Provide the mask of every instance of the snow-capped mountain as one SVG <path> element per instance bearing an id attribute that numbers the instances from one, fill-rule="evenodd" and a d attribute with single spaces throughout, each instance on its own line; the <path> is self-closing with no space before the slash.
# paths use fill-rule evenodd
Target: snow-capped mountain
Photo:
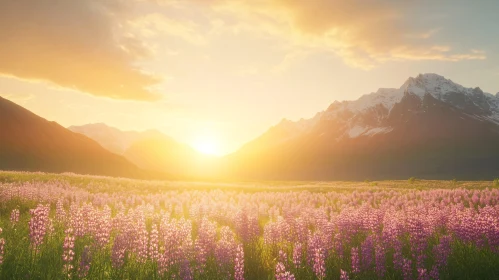
<path id="1" fill-rule="evenodd" d="M 429 178 L 489 178 L 499 174 L 499 96 L 484 92 L 479 88 L 466 88 L 450 80 L 436 74 L 421 74 L 414 78 L 410 78 L 397 89 L 383 88 L 352 101 L 334 102 L 324 111 L 317 113 L 314 118 L 295 122 L 284 120 L 228 158 L 227 165 L 229 172 L 267 179 L 326 179 L 407 178 L 411 176 L 419 176 Z"/>
<path id="2" fill-rule="evenodd" d="M 442 76 L 435 74 L 421 74 L 414 78 L 410 77 L 399 89 L 386 88 L 382 88 L 375 92 L 365 95 L 354 101 L 345 101 L 341 102 L 335 101 L 326 111 L 318 113 L 322 120 L 338 120 L 343 122 L 348 130 L 345 131 L 345 136 L 352 138 L 362 136 L 371 136 L 380 133 L 387 133 L 393 130 L 390 121 L 391 112 L 394 107 L 402 102 L 402 99 L 412 99 L 417 107 L 417 103 L 422 103 L 426 94 L 435 99 L 450 105 L 462 111 L 469 117 L 480 120 L 493 122 L 499 124 L 499 96 L 488 93 L 484 93 L 480 88 L 466 88 L 447 79 Z M 302 120 L 296 123 L 297 128 L 302 123 L 309 120 Z M 310 127 L 306 128 L 301 128 L 300 131 L 310 130 Z M 308 124 L 313 126 L 316 122 L 309 121 Z"/>

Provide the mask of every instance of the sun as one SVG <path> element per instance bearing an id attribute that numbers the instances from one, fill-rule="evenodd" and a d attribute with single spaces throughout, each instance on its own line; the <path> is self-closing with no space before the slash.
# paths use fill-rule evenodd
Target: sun
<path id="1" fill-rule="evenodd" d="M 209 140 L 203 139 L 199 139 L 193 143 L 193 147 L 198 151 L 204 154 L 211 155 L 219 155 L 219 148 L 217 144 L 217 143 L 214 142 Z"/>
<path id="2" fill-rule="evenodd" d="M 205 130 L 204 132 L 199 134 L 195 136 L 191 142 L 191 145 L 194 149 L 203 154 L 209 155 L 220 156 L 221 154 L 221 148 L 219 140 L 213 133 L 207 133 Z"/>

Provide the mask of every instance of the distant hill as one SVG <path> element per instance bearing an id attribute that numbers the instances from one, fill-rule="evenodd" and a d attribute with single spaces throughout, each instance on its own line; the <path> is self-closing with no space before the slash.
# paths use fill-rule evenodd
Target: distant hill
<path id="1" fill-rule="evenodd" d="M 123 131 L 113 127 L 111 127 L 103 123 L 96 123 L 94 124 L 89 124 L 78 126 L 71 126 L 67 128 L 74 132 L 82 134 L 94 140 L 111 152 L 121 155 L 136 142 L 145 139 L 161 137 L 165 135 L 155 130 L 150 130 L 141 132 L 135 131 Z"/>
<path id="2" fill-rule="evenodd" d="M 101 124 L 92 124 L 79 127 L 70 127 L 75 133 L 35 115 L 10 101 L 0 98 L 0 169 L 60 172 L 67 171 L 86 174 L 97 174 L 117 176 L 144 176 L 150 178 L 168 174 L 168 178 L 183 179 L 285 180 L 365 180 L 406 179 L 410 177 L 429 179 L 489 180 L 499 177 L 499 95 L 486 94 L 479 88 L 466 88 L 437 74 L 421 74 L 410 78 L 399 88 L 393 89 L 383 88 L 352 101 L 335 102 L 312 118 L 295 122 L 284 120 L 234 153 L 219 159 L 203 155 L 168 136 L 154 130 L 144 132 L 124 131 Z"/>
<path id="3" fill-rule="evenodd" d="M 406 179 L 412 176 L 430 179 L 492 179 L 499 176 L 499 96 L 482 92 L 481 88 L 466 88 L 436 74 L 421 74 L 414 78 L 409 78 L 399 89 L 381 89 L 353 101 L 333 102 L 326 111 L 317 113 L 314 118 L 295 122 L 284 120 L 234 153 L 224 158 L 224 174 L 236 178 L 283 180 L 353 180 L 376 179 Z"/>
<path id="4" fill-rule="evenodd" d="M 68 129 L 83 134 L 96 141 L 108 150 L 113 151 L 123 156 L 131 162 L 144 169 L 163 173 L 167 173 L 176 178 L 206 178 L 215 176 L 213 164 L 216 160 L 213 157 L 201 154 L 189 146 L 185 144 L 178 142 L 172 138 L 156 130 L 150 130 L 141 132 L 135 131 L 123 131 L 105 124 L 100 123 L 98 124 L 89 124 L 81 126 L 72 126 Z"/>
<path id="5" fill-rule="evenodd" d="M 20 106 L 0 96 L 0 170 L 9 170 L 39 171 L 50 172 L 71 172 L 85 174 L 131 177 L 145 177 L 146 173 L 120 155 L 115 154 L 101 147 L 98 143 L 83 135 L 72 132 L 54 122 L 49 121 L 36 115 Z"/>

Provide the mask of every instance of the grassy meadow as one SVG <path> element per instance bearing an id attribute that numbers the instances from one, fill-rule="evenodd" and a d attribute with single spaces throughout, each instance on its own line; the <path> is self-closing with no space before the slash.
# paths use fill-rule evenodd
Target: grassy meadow
<path id="1" fill-rule="evenodd" d="M 383 279 L 496 279 L 499 274 L 499 185 L 490 181 L 476 182 L 411 180 L 368 182 L 191 182 L 143 181 L 120 178 L 75 175 L 16 172 L 0 172 L 0 279 Z"/>

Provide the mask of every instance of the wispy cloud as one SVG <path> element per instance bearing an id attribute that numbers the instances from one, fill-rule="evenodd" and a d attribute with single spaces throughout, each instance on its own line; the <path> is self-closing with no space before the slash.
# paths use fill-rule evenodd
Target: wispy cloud
<path id="1" fill-rule="evenodd" d="M 424 21 L 418 14 L 410 14 L 412 1 L 368 0 L 173 0 L 18 0 L 2 2 L 0 10 L 0 75 L 11 76 L 27 80 L 44 80 L 59 86 L 113 99 L 156 100 L 161 98 L 157 85 L 165 79 L 164 75 L 152 74 L 148 69 L 168 69 L 173 77 L 180 67 L 187 73 L 202 62 L 195 58 L 216 53 L 215 48 L 226 47 L 230 62 L 217 60 L 205 68 L 240 72 L 250 75 L 262 72 L 280 73 L 315 53 L 335 54 L 352 67 L 370 69 L 388 61 L 403 61 L 426 60 L 456 62 L 466 60 L 484 60 L 488 54 L 478 49 L 465 49 L 442 40 L 439 35 L 445 30 L 418 24 Z M 158 61 L 164 65 L 148 68 L 156 56 L 162 56 Z M 245 40 L 246 45 L 236 45 L 236 40 Z M 236 69 L 226 69 L 235 65 Z M 256 54 L 249 58 L 248 53 Z"/>
<path id="2" fill-rule="evenodd" d="M 9 100 L 19 104 L 24 104 L 28 101 L 33 99 L 35 96 L 34 94 L 26 93 L 21 94 L 19 93 L 14 94 L 12 93 L 0 93 L 0 97 L 1 96 Z"/>
<path id="3" fill-rule="evenodd" d="M 206 44 L 206 39 L 200 31 L 200 26 L 192 21 L 193 20 L 185 21 L 173 20 L 160 13 L 151 13 L 140 17 L 130 23 L 136 34 L 140 34 L 143 38 L 155 38 L 163 36 L 168 36 L 177 37 L 196 45 L 202 45 Z"/>
<path id="4" fill-rule="evenodd" d="M 297 48 L 301 47 L 308 49 L 313 48 L 317 51 L 332 52 L 342 57 L 346 63 L 354 67 L 370 69 L 384 62 L 392 60 L 427 60 L 456 61 L 478 59 L 483 59 L 487 56 L 484 52 L 477 53 L 473 51 L 459 51 L 453 46 L 447 45 L 445 50 L 440 48 L 442 43 L 437 39 L 440 28 L 430 29 L 412 24 L 422 19 L 415 15 L 409 13 L 412 4 L 405 1 L 396 2 L 389 1 L 339 0 L 334 1 L 326 0 L 314 0 L 310 1 L 292 0 L 215 0 L 209 1 L 191 0 L 192 3 L 208 5 L 214 12 L 233 17 L 234 21 L 229 21 L 233 28 L 279 37 L 287 43 Z M 227 30 L 231 26 L 226 23 L 221 27 Z M 289 54 L 287 60 L 295 55 Z M 296 53 L 296 49 L 291 52 Z"/>
<path id="5" fill-rule="evenodd" d="M 149 88 L 158 82 L 159 78 L 138 68 L 135 63 L 149 54 L 146 46 L 133 34 L 129 33 L 126 22 L 134 18 L 132 6 L 136 2 L 119 0 L 80 0 L 76 1 L 56 0 L 21 0 L 17 1 L 2 1 L 0 12 L 0 75 L 12 76 L 24 79 L 49 81 L 63 87 L 79 90 L 94 95 L 121 99 L 154 100 L 161 96 Z"/>

